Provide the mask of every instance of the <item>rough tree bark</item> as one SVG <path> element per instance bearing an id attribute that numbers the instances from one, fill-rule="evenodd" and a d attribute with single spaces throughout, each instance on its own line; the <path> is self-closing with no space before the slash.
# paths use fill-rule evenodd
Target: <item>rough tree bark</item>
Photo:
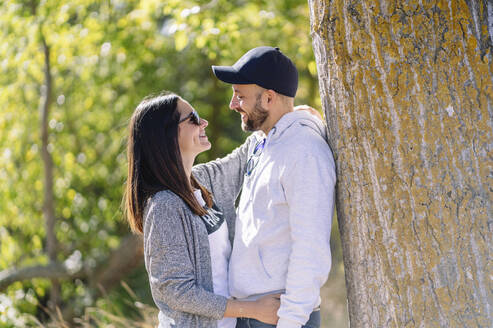
<path id="1" fill-rule="evenodd" d="M 313 45 L 318 67 L 321 96 L 330 135 L 330 143 L 336 158 L 338 178 L 337 207 L 343 250 L 351 327 L 491 327 L 493 320 L 493 214 L 492 210 L 493 190 L 493 4 L 485 0 L 451 0 L 445 1 L 407 0 L 309 0 Z"/>

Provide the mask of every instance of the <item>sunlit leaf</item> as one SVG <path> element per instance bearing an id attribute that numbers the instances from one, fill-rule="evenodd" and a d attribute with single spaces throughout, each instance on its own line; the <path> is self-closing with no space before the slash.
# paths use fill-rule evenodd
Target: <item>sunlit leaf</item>
<path id="1" fill-rule="evenodd" d="M 178 31 L 175 35 L 175 45 L 176 51 L 181 51 L 187 46 L 188 42 L 188 37 L 184 31 Z"/>

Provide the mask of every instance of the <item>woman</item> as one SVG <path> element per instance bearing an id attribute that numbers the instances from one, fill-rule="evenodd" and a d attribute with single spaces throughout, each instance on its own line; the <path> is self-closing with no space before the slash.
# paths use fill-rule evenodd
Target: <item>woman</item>
<path id="1" fill-rule="evenodd" d="M 146 99 L 139 104 L 132 117 L 129 126 L 128 153 L 128 179 L 126 189 L 126 212 L 132 230 L 143 234 L 145 263 L 154 300 L 160 311 L 159 315 L 160 327 L 167 326 L 167 322 L 173 322 L 178 327 L 215 327 L 226 328 L 236 327 L 235 317 L 248 317 L 269 323 L 277 323 L 278 295 L 270 295 L 253 302 L 247 302 L 228 299 L 227 271 L 232 242 L 234 223 L 234 202 L 240 189 L 248 155 L 256 145 L 257 137 L 253 135 L 239 148 L 226 158 L 197 166 L 192 175 L 192 168 L 196 155 L 211 148 L 205 132 L 208 122 L 199 118 L 197 113 L 186 101 L 174 94 L 168 94 Z M 235 177 L 225 177 L 221 172 L 233 170 L 239 174 Z"/>

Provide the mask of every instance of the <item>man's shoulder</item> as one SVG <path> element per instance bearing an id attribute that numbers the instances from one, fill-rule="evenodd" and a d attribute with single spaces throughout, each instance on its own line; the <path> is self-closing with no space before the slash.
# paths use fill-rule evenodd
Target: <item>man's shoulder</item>
<path id="1" fill-rule="evenodd" d="M 309 127 L 303 127 L 292 131 L 291 133 L 287 133 L 281 137 L 278 147 L 289 157 L 294 156 L 306 156 L 313 155 L 317 156 L 322 155 L 332 155 L 331 150 L 326 140 L 319 134 L 315 132 Z"/>

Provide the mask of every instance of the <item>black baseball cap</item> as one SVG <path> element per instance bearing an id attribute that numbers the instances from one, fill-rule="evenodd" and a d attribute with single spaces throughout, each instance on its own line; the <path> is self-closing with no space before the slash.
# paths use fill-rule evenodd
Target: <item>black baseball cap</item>
<path id="1" fill-rule="evenodd" d="M 212 66 L 212 70 L 217 78 L 224 82 L 232 84 L 256 84 L 266 89 L 270 89 L 289 97 L 295 97 L 298 85 L 298 72 L 295 66 L 290 59 L 281 52 L 278 47 L 261 46 L 250 50 L 246 53 L 232 66 Z"/>

